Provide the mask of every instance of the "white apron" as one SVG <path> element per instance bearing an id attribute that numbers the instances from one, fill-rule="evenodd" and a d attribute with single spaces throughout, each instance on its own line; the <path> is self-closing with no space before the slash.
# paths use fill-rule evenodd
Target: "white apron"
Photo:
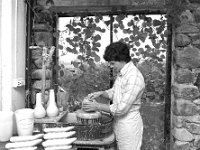
<path id="1" fill-rule="evenodd" d="M 143 126 L 143 124 L 141 116 L 139 111 L 133 111 L 135 112 L 130 112 L 126 115 L 123 117 L 116 117 L 114 123 L 114 131 L 116 138 L 118 149 L 119 150 L 140 150 L 142 142 Z"/>

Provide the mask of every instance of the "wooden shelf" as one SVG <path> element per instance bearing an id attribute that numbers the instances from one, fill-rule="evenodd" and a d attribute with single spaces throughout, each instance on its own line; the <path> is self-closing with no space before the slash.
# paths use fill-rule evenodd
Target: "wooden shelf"
<path id="1" fill-rule="evenodd" d="M 63 116 L 67 114 L 67 111 L 61 111 L 63 112 L 59 112 L 58 116 L 54 117 L 47 117 L 47 116 L 43 118 L 39 119 L 35 118 L 34 121 L 34 123 L 57 123 Z"/>

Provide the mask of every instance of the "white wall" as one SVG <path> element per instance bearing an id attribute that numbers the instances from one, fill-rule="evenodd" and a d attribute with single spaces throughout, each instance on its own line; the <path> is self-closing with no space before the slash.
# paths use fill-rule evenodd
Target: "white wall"
<path id="1" fill-rule="evenodd" d="M 1 47 L 1 38 L 2 40 L 1 36 L 1 32 L 0 34 L 0 110 L 2 110 L 2 105 L 1 101 L 2 97 L 2 69 L 1 68 L 2 64 L 2 60 Z M 2 10 L 1 12 L 2 8 L 2 1 L 0 1 L 0 31 L 1 31 L 1 27 L 2 21 L 1 23 L 2 18 L 1 20 L 2 16 Z"/>
<path id="2" fill-rule="evenodd" d="M 14 79 L 21 78 L 25 78 L 25 54 L 26 28 L 25 18 L 26 14 L 26 6 L 23 0 L 1 0 L 0 4 L 0 61 L 0 85 L 1 83 L 0 90 L 0 110 L 15 110 L 19 108 L 25 107 L 25 90 L 24 86 L 18 87 L 13 87 L 13 83 Z"/>

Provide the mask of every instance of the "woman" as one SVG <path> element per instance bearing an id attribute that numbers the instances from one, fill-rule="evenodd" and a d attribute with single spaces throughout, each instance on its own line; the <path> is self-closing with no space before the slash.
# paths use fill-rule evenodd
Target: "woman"
<path id="1" fill-rule="evenodd" d="M 93 101 L 83 102 L 82 109 L 85 111 L 103 111 L 108 112 L 112 114 L 114 118 L 114 132 L 116 137 L 117 145 L 119 150 L 140 150 L 141 144 L 142 144 L 143 124 L 141 116 L 139 111 L 141 104 L 141 97 L 145 88 L 144 78 L 139 70 L 135 66 L 131 60 L 130 54 L 128 46 L 124 43 L 120 42 L 116 42 L 107 46 L 103 58 L 108 62 L 109 62 L 112 67 L 118 71 L 118 75 L 116 79 L 112 88 L 105 91 L 101 91 L 89 94 L 88 96 L 93 99 L 97 97 L 102 96 L 109 99 L 114 102 L 110 105 L 103 104 L 101 103 L 97 103 L 94 99 Z"/>

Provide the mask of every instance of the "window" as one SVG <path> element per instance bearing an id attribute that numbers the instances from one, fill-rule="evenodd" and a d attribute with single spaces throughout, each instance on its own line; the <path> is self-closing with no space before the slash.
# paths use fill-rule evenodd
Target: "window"
<path id="1" fill-rule="evenodd" d="M 59 72 L 58 83 L 61 88 L 67 91 L 68 95 L 68 104 L 71 111 L 79 109 L 82 99 L 88 94 L 95 91 L 104 90 L 108 89 L 112 83 L 112 77 L 115 77 L 115 71 L 112 72 L 109 68 L 107 63 L 103 59 L 104 48 L 110 43 L 120 40 L 127 43 L 130 47 L 131 54 L 133 61 L 138 67 L 144 75 L 146 84 L 146 90 L 143 96 L 143 104 L 141 110 L 143 117 L 145 126 L 144 133 L 145 135 L 143 147 L 147 149 L 153 149 L 153 146 L 158 146 L 160 149 L 163 145 L 162 140 L 164 137 L 164 124 L 163 120 L 158 120 L 164 116 L 164 112 L 165 94 L 164 96 L 165 87 L 166 69 L 165 70 L 166 62 L 167 40 L 167 22 L 164 15 L 130 15 L 119 14 L 110 16 L 104 15 L 77 17 L 60 17 L 58 21 L 58 29 L 60 34 L 58 43 L 59 55 L 59 64 L 60 68 Z M 154 141 L 161 141 L 156 144 L 154 143 L 148 144 L 150 137 Z M 155 135 L 155 129 L 159 135 Z"/>

